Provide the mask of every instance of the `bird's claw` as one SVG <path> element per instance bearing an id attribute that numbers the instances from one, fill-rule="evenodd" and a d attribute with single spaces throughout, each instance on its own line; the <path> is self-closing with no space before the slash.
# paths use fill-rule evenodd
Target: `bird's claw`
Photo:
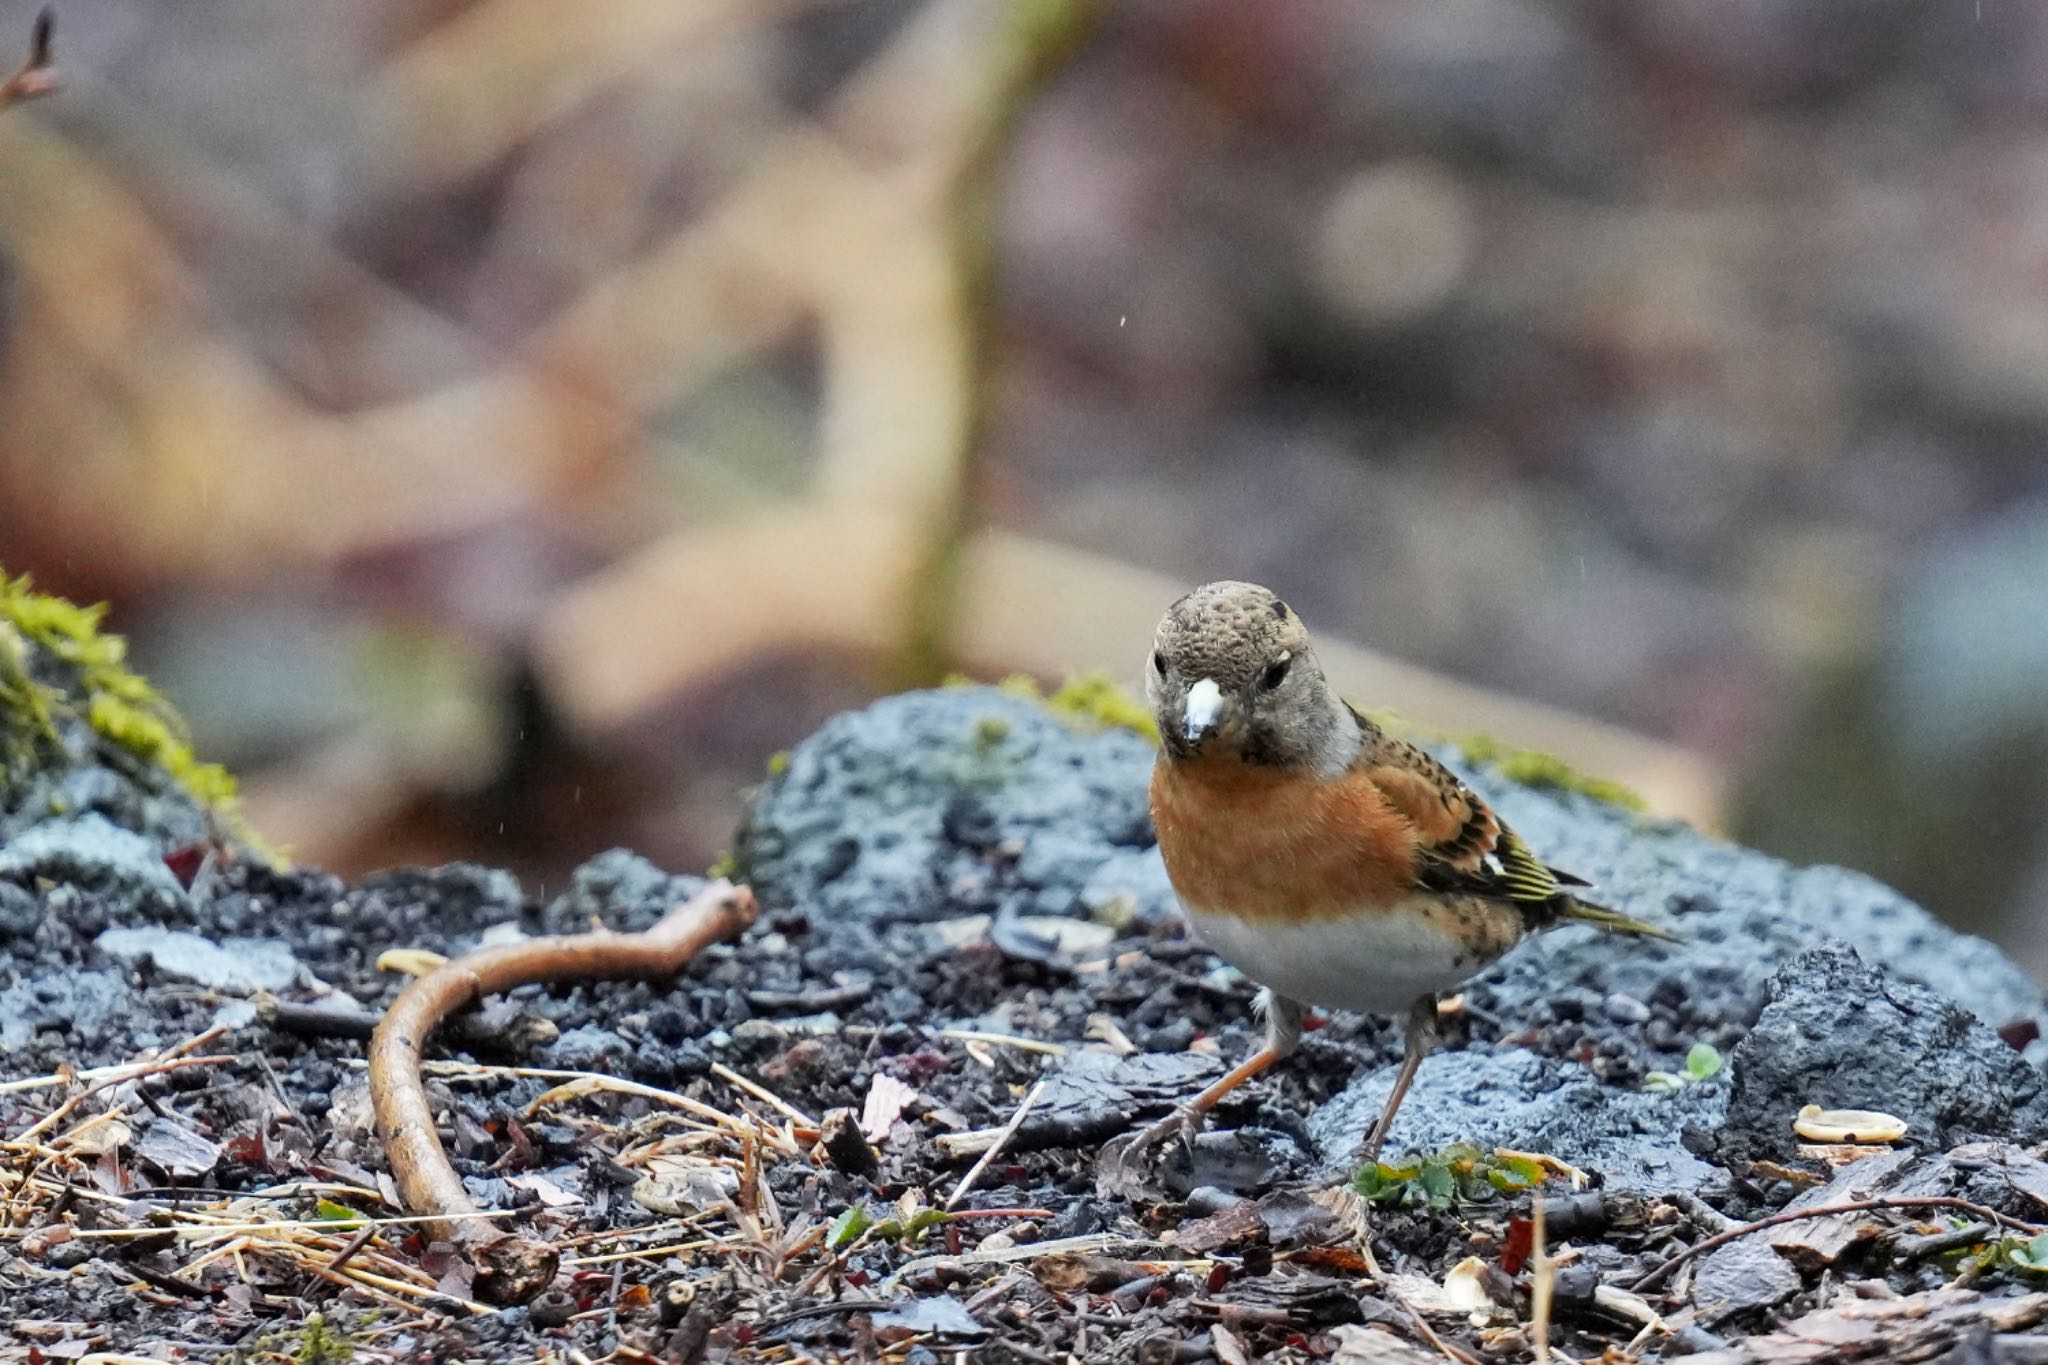
<path id="1" fill-rule="evenodd" d="M 1149 1184 L 1152 1170 L 1160 1155 L 1177 1140 L 1184 1150 L 1191 1151 L 1195 1138 L 1203 1126 L 1204 1115 L 1191 1105 L 1183 1104 L 1149 1127 L 1113 1140 L 1105 1146 L 1098 1163 L 1098 1182 L 1125 1192 Z"/>

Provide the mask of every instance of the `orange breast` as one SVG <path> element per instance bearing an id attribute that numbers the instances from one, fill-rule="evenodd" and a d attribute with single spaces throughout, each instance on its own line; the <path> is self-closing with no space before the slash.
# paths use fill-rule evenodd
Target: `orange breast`
<path id="1" fill-rule="evenodd" d="M 1170 762 L 1162 758 L 1155 766 L 1149 793 L 1155 828 L 1168 873 L 1182 902 L 1199 912 L 1295 923 L 1390 909 L 1412 891 L 1414 830 L 1369 780 L 1355 774 L 1330 782 L 1230 759 Z"/>

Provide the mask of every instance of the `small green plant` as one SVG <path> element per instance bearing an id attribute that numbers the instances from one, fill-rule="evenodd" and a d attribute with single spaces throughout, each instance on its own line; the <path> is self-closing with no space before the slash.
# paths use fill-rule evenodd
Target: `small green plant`
<path id="1" fill-rule="evenodd" d="M 1684 1072 L 1676 1073 L 1658 1070 L 1649 1072 L 1645 1078 L 1644 1086 L 1647 1091 L 1671 1092 L 1717 1076 L 1723 1069 L 1724 1061 L 1717 1049 L 1705 1042 L 1698 1042 L 1688 1051 Z"/>
<path id="2" fill-rule="evenodd" d="M 932 1229 L 947 1221 L 948 1214 L 940 1209 L 921 1205 L 914 1194 L 906 1194 L 886 1216 L 878 1219 L 864 1203 L 850 1206 L 832 1224 L 826 1236 L 827 1248 L 834 1251 L 845 1250 L 866 1233 L 873 1240 L 893 1241 L 906 1245 L 915 1245 L 923 1241 Z"/>
<path id="3" fill-rule="evenodd" d="M 365 1215 L 350 1206 L 331 1199 L 321 1198 L 316 1202 L 315 1217 L 318 1221 L 335 1223 L 341 1230 L 353 1230 L 366 1225 L 367 1219 Z"/>
<path id="4" fill-rule="evenodd" d="M 1428 1155 L 1412 1154 L 1397 1162 L 1378 1162 L 1362 1168 L 1354 1178 L 1354 1188 L 1371 1202 L 1383 1205 L 1446 1209 L 1472 1203 L 1483 1203 L 1530 1190 L 1543 1183 L 1547 1172 L 1540 1160 L 1524 1153 L 1486 1152 L 1476 1145 L 1460 1143 Z"/>
<path id="5" fill-rule="evenodd" d="M 298 1347 L 291 1354 L 291 1359 L 299 1365 L 343 1365 L 356 1359 L 355 1345 L 347 1335 L 329 1326 L 321 1313 L 316 1311 L 307 1316 Z"/>
<path id="6" fill-rule="evenodd" d="M 1990 1240 L 1975 1246 L 1962 1255 L 1956 1265 L 1966 1279 L 1973 1279 L 1997 1270 L 2008 1270 L 2029 1275 L 2048 1276 L 2048 1232 L 2031 1237 L 2009 1235 Z"/>
<path id="7" fill-rule="evenodd" d="M 2005 1259 L 2021 1270 L 2037 1274 L 2048 1274 L 2048 1232 L 2029 1239 L 2013 1238 L 2005 1239 Z"/>

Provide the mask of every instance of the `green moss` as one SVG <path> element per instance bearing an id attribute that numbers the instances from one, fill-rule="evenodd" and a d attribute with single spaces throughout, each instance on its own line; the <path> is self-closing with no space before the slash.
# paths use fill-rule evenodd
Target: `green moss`
<path id="1" fill-rule="evenodd" d="M 1098 671 L 1071 676 L 1049 695 L 1028 675 L 1011 675 L 997 685 L 1003 692 L 1040 703 L 1075 730 L 1086 733 L 1115 728 L 1129 730 L 1157 743 L 1158 731 L 1148 708 L 1106 672 Z"/>
<path id="2" fill-rule="evenodd" d="M 1047 707 L 1070 722 L 1095 729 L 1120 728 L 1139 734 L 1156 743 L 1158 739 L 1157 727 L 1150 710 L 1141 699 L 1133 695 L 1106 673 L 1095 672 L 1070 678 L 1046 700 Z"/>
<path id="3" fill-rule="evenodd" d="M 58 744 L 49 691 L 36 682 L 28 671 L 28 645 L 12 622 L 0 620 L 0 776 L 32 767 L 41 757 L 55 750 Z"/>
<path id="4" fill-rule="evenodd" d="M 356 1358 L 355 1346 L 347 1334 L 328 1326 L 322 1314 L 315 1312 L 308 1315 L 299 1344 L 290 1356 L 299 1365 L 345 1365 Z"/>
<path id="5" fill-rule="evenodd" d="M 197 759 L 181 716 L 148 682 L 126 666 L 126 640 L 101 630 L 106 606 L 83 607 L 33 590 L 29 579 L 0 573 L 0 775 L 63 759 L 57 723 L 61 717 L 78 717 L 116 751 L 164 773 L 243 835 L 234 808 L 236 785 L 224 767 Z M 63 689 L 38 681 L 29 667 L 32 650 L 58 659 L 75 681 Z"/>
<path id="6" fill-rule="evenodd" d="M 735 879 L 740 871 L 739 861 L 733 852 L 727 850 L 713 859 L 706 872 L 707 877 L 714 880 L 723 879 Z"/>
<path id="7" fill-rule="evenodd" d="M 1505 745 L 1487 735 L 1464 736 L 1456 741 L 1468 762 L 1490 768 L 1507 778 L 1527 786 L 1579 792 L 1604 802 L 1640 812 L 1648 807 L 1640 795 L 1619 782 L 1582 773 L 1554 755 Z"/>
<path id="8" fill-rule="evenodd" d="M 790 760 L 790 754 L 788 750 L 778 750 L 770 755 L 766 761 L 766 771 L 769 776 L 774 777 L 780 776 L 787 770 Z"/>

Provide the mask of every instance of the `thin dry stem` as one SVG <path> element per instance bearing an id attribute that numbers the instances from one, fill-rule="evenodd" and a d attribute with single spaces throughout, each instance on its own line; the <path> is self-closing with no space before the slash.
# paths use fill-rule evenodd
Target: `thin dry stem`
<path id="1" fill-rule="evenodd" d="M 945 1205 L 947 1211 L 955 1209 L 990 1164 L 1013 1137 L 1024 1119 L 1041 1096 L 1045 1084 L 1042 1080 L 1035 1083 L 1025 1095 L 1014 1113 L 998 1134 L 993 1142 L 961 1179 Z"/>

